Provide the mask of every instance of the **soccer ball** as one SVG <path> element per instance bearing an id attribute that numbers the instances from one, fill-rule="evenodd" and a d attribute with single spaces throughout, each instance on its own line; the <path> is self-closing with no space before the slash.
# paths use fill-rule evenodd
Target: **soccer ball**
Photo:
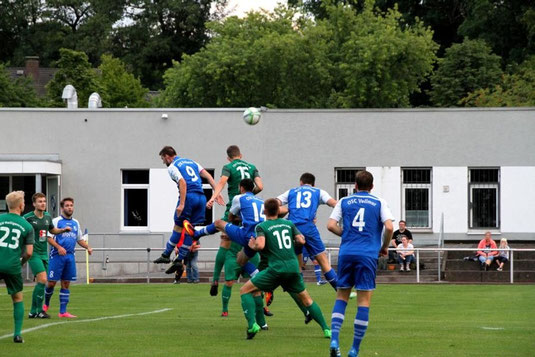
<path id="1" fill-rule="evenodd" d="M 261 113 L 260 109 L 253 107 L 251 107 L 246 109 L 243 113 L 243 119 L 246 123 L 250 125 L 254 125 L 258 123 L 261 117 Z"/>

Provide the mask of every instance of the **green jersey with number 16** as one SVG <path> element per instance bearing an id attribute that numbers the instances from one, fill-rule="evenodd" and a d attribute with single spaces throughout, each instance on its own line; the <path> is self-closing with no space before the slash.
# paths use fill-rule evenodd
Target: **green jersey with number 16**
<path id="1" fill-rule="evenodd" d="M 257 236 L 265 236 L 265 246 L 261 253 L 267 259 L 269 268 L 281 273 L 300 273 L 297 257 L 294 251 L 294 237 L 301 234 L 294 224 L 290 221 L 280 218 L 278 219 L 265 221 L 257 225 L 255 229 Z"/>
<path id="2" fill-rule="evenodd" d="M 227 183 L 228 187 L 229 204 L 231 204 L 234 197 L 235 196 L 240 193 L 239 188 L 240 181 L 246 178 L 249 178 L 253 180 L 253 182 L 256 177 L 260 177 L 258 171 L 255 165 L 248 163 L 240 159 L 236 159 L 231 162 L 227 164 L 223 167 L 221 176 L 225 176 L 228 177 Z"/>
<path id="3" fill-rule="evenodd" d="M 0 272 L 15 275 L 21 273 L 21 263 L 20 259 L 22 250 L 26 245 L 33 244 L 34 240 L 33 236 L 34 232 L 33 227 L 23 218 L 19 215 L 11 213 L 0 214 Z"/>

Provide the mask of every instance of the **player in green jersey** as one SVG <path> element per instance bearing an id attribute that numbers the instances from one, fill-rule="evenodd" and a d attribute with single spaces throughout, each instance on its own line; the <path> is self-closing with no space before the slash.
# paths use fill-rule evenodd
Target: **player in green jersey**
<path id="1" fill-rule="evenodd" d="M 14 343 L 23 343 L 21 335 L 23 321 L 24 317 L 23 291 L 22 265 L 30 258 L 33 252 L 33 227 L 20 215 L 24 210 L 24 191 L 15 191 L 8 194 L 5 199 L 8 207 L 9 213 L 0 215 L 0 280 L 4 280 L 9 294 L 13 300 L 14 318 Z"/>
<path id="2" fill-rule="evenodd" d="M 217 184 L 211 199 L 207 202 L 207 206 L 211 208 L 215 201 L 222 191 L 226 184 L 228 184 L 228 201 L 224 215 L 222 219 L 228 222 L 228 215 L 234 196 L 240 194 L 239 185 L 240 181 L 245 178 L 249 178 L 253 180 L 256 185 L 252 193 L 256 194 L 263 190 L 262 180 L 255 166 L 242 160 L 242 155 L 238 146 L 232 145 L 227 148 L 227 160 L 230 162 L 223 167 L 221 177 Z M 220 274 L 226 259 L 226 254 L 231 245 L 231 241 L 225 233 L 221 233 L 221 238 L 220 247 L 217 253 L 214 268 L 212 284 L 210 291 L 210 296 L 216 296 L 218 291 L 218 283 Z"/>
<path id="3" fill-rule="evenodd" d="M 49 232 L 53 234 L 60 234 L 71 230 L 69 226 L 61 229 L 55 228 L 52 222 L 52 218 L 46 210 L 46 197 L 43 193 L 37 192 L 32 197 L 34 211 L 27 213 L 24 217 L 32 226 L 34 230 L 34 245 L 33 254 L 28 263 L 35 277 L 36 281 L 32 296 L 32 303 L 30 312 L 28 318 L 51 318 L 46 312 L 42 310 L 45 288 L 47 281 L 48 253 L 48 245 L 47 240 Z"/>
<path id="4" fill-rule="evenodd" d="M 258 308 L 258 303 L 255 297 L 259 295 L 261 291 L 272 291 L 280 285 L 287 292 L 295 294 L 310 315 L 321 327 L 325 338 L 331 338 L 331 332 L 318 305 L 312 300 L 305 287 L 294 248 L 294 242 L 301 245 L 305 243 L 304 238 L 292 222 L 278 217 L 279 211 L 279 202 L 275 199 L 269 199 L 264 202 L 264 212 L 267 220 L 259 224 L 255 228 L 257 237 L 249 239 L 249 247 L 254 250 L 259 251 L 267 258 L 268 267 L 257 274 L 242 287 L 240 291 L 243 310 L 248 323 L 247 334 L 247 339 L 252 339 L 261 328 L 255 318 L 255 313 Z"/>

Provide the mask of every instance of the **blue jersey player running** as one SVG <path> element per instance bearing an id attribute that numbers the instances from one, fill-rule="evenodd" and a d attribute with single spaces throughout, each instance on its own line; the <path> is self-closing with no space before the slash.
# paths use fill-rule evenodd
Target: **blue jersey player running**
<path id="1" fill-rule="evenodd" d="M 174 217 L 174 229 L 163 253 L 154 263 L 169 263 L 171 254 L 177 245 L 179 246 L 178 255 L 171 266 L 166 271 L 167 275 L 179 271 L 180 275 L 184 268 L 182 262 L 188 256 L 192 243 L 193 227 L 187 223 L 198 224 L 203 224 L 205 220 L 205 216 L 206 198 L 202 186 L 202 178 L 205 178 L 211 186 L 215 189 L 215 183 L 212 176 L 199 164 L 192 160 L 184 158 L 178 156 L 174 148 L 170 146 L 165 146 L 159 153 L 163 163 L 168 167 L 168 172 L 172 180 L 177 184 L 179 192 L 179 197 Z M 219 195 L 216 201 L 220 204 L 224 204 L 223 199 Z"/>
<path id="2" fill-rule="evenodd" d="M 77 317 L 67 312 L 67 305 L 70 299 L 70 282 L 77 279 L 75 256 L 75 248 L 77 244 L 87 249 L 88 253 L 92 255 L 92 249 L 83 238 L 80 225 L 78 220 L 72 218 L 74 210 L 74 198 L 66 197 L 60 201 L 61 215 L 53 219 L 53 224 L 56 229 L 64 230 L 64 232 L 48 238 L 48 243 L 52 246 L 50 253 L 48 271 L 48 282 L 45 291 L 45 301 L 43 307 L 43 311 L 47 312 L 49 308 L 50 300 L 53 294 L 55 286 L 58 280 L 61 280 L 61 288 L 59 296 L 60 306 L 59 317 L 72 318 Z"/>
<path id="3" fill-rule="evenodd" d="M 330 357 L 340 356 L 339 341 L 340 328 L 343 323 L 348 299 L 352 288 L 355 287 L 357 291 L 357 312 L 354 322 L 354 338 L 352 347 L 349 352 L 350 357 L 358 356 L 360 344 L 367 329 L 369 317 L 369 309 L 372 293 L 375 288 L 376 269 L 379 255 L 384 256 L 388 255 L 388 247 L 392 237 L 393 229 L 393 216 L 386 202 L 382 199 L 370 194 L 373 184 L 373 175 L 366 171 L 359 171 L 356 176 L 356 193 L 341 199 L 333 211 L 328 222 L 327 228 L 336 235 L 341 236 L 341 243 L 339 252 L 338 263 L 337 297 L 333 308 L 331 324 L 332 334 L 330 348 Z"/>
<path id="4" fill-rule="evenodd" d="M 325 253 L 325 247 L 322 241 L 318 230 L 314 222 L 319 204 L 325 204 L 331 207 L 335 207 L 337 201 L 330 196 L 327 192 L 321 189 L 314 187 L 315 181 L 315 176 L 310 173 L 303 173 L 300 178 L 300 186 L 289 190 L 277 197 L 281 205 L 286 205 L 289 213 L 288 219 L 292 221 L 305 238 L 305 242 L 304 246 L 312 259 L 317 261 L 327 280 L 335 290 L 337 277 L 336 273 L 332 268 Z M 303 247 L 296 248 L 296 255 L 301 256 Z"/>

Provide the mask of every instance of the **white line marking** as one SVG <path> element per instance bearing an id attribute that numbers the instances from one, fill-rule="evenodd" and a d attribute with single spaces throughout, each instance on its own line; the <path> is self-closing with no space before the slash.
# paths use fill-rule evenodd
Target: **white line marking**
<path id="1" fill-rule="evenodd" d="M 22 331 L 23 334 L 29 332 L 45 328 L 52 326 L 70 323 L 77 323 L 92 322 L 110 319 L 114 319 L 135 316 L 139 316 L 158 313 L 169 311 L 174 309 L 170 308 L 166 308 L 164 309 L 157 310 L 146 312 L 133 314 L 129 314 L 110 316 L 103 317 L 90 319 L 80 320 L 75 320 L 63 321 L 45 324 L 30 328 Z M 13 337 L 13 334 L 6 335 L 0 336 L 0 340 L 6 338 Z"/>
<path id="2" fill-rule="evenodd" d="M 482 329 L 487 330 L 504 330 L 504 328 L 500 327 L 481 327 Z"/>

